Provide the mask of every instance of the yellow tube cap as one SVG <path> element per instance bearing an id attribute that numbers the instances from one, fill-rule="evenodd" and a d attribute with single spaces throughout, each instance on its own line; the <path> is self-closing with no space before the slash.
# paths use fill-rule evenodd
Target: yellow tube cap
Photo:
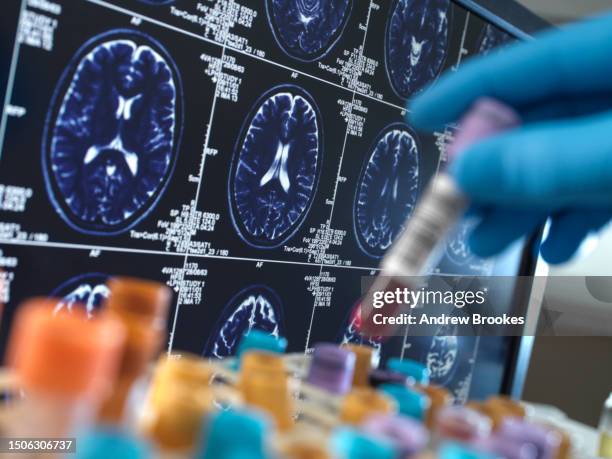
<path id="1" fill-rule="evenodd" d="M 293 404 L 289 388 L 289 382 L 282 359 L 279 355 L 264 352 L 250 351 L 242 355 L 240 382 L 239 385 L 245 402 L 266 412 L 274 419 L 279 429 L 285 430 L 293 426 Z"/>
<path id="2" fill-rule="evenodd" d="M 392 413 L 398 411 L 395 402 L 389 397 L 373 389 L 367 388 L 356 388 L 349 393 L 343 399 L 340 411 L 340 417 L 343 422 L 354 425 L 359 425 L 369 416 L 376 413 Z"/>

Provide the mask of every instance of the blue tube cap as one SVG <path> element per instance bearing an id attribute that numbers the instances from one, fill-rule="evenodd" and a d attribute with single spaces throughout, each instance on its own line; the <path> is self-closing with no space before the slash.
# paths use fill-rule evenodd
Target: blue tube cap
<path id="1" fill-rule="evenodd" d="M 331 441 L 331 446 L 335 456 L 341 459 L 396 459 L 398 456 L 398 452 L 391 443 L 385 440 L 371 437 L 364 434 L 354 429 L 346 428 L 340 428 L 333 433 Z"/>
<path id="2" fill-rule="evenodd" d="M 401 373 L 415 381 L 415 383 L 425 385 L 429 384 L 429 371 L 426 366 L 416 361 L 408 359 L 402 360 L 398 358 L 391 358 L 387 363 L 387 368 L 397 372 Z"/>
<path id="3" fill-rule="evenodd" d="M 243 335 L 243 336 L 239 344 L 237 352 L 237 357 L 239 357 L 245 352 L 251 350 L 265 351 L 275 353 L 285 353 L 287 346 L 287 340 L 282 337 L 277 337 L 268 333 L 254 329 Z"/>
<path id="4" fill-rule="evenodd" d="M 492 455 L 487 453 L 481 452 L 456 443 L 445 443 L 439 448 L 438 457 L 441 459 L 502 459 L 501 456 Z"/>
<path id="5" fill-rule="evenodd" d="M 390 384 L 384 384 L 378 388 L 380 390 L 396 400 L 400 414 L 416 419 L 420 421 L 424 420 L 427 411 L 430 405 L 430 400 L 426 395 L 403 386 Z"/>
<path id="6" fill-rule="evenodd" d="M 200 459 L 235 459 L 239 458 L 252 459 L 265 459 L 265 437 L 270 426 L 264 415 L 256 412 L 243 410 L 230 410 L 222 411 L 213 416 L 204 428 L 203 443 L 195 458 Z"/>
<path id="7" fill-rule="evenodd" d="M 73 459 L 105 459 L 109 458 L 118 459 L 148 459 L 152 452 L 149 444 L 118 430 L 110 429 L 100 429 L 88 432 L 78 438 L 76 452 Z"/>

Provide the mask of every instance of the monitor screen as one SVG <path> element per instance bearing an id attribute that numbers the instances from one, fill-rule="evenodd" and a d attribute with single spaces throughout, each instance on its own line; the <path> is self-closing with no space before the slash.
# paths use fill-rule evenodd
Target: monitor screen
<path id="1" fill-rule="evenodd" d="M 187 351 L 217 359 L 234 354 L 240 335 L 255 328 L 288 338 L 290 352 L 308 351 L 317 341 L 362 342 L 351 314 L 359 300 L 362 276 L 375 275 L 382 256 L 403 229 L 427 183 L 445 164 L 444 145 L 452 138 L 452 128 L 430 135 L 417 132 L 406 121 L 406 101 L 446 71 L 454 71 L 473 55 L 485 54 L 514 38 L 450 0 L 330 1 L 257 0 L 7 0 L 3 6 L 1 62 L 4 105 L 0 128 L 0 265 L 3 282 L 2 348 L 16 307 L 28 296 L 57 296 L 57 310 L 85 307 L 92 316 L 110 294 L 105 281 L 112 276 L 133 276 L 163 281 L 176 292 L 168 322 L 167 351 Z M 460 400 L 499 391 L 511 353 L 510 341 L 499 338 L 484 346 L 475 338 L 447 337 L 443 329 L 436 337 L 373 344 L 381 361 L 394 354 L 427 362 L 434 381 L 447 385 Z M 465 240 L 471 224 L 466 220 L 451 234 L 436 274 L 518 275 L 522 249 L 519 245 L 495 260 L 482 260 L 471 254 Z"/>

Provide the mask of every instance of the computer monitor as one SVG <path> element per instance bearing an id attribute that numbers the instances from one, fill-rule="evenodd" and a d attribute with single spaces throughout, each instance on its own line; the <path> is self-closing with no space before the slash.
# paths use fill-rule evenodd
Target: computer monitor
<path id="1" fill-rule="evenodd" d="M 449 0 L 302 0 L 8 0 L 3 3 L 1 57 L 4 106 L 0 127 L 0 264 L 3 280 L 2 350 L 14 312 L 23 299 L 38 295 L 58 297 L 57 310 L 85 307 L 92 316 L 110 293 L 104 282 L 113 275 L 160 279 L 176 291 L 168 325 L 167 351 L 188 351 L 216 359 L 234 354 L 239 336 L 254 327 L 288 339 L 290 352 L 305 352 L 317 341 L 362 342 L 350 315 L 360 296 L 361 277 L 375 274 L 382 255 L 402 230 L 427 182 L 445 165 L 444 146 L 453 134 L 451 128 L 431 135 L 418 132 L 406 121 L 406 100 L 447 71 L 453 71 L 469 58 L 528 35 L 543 24 L 513 2 L 456 2 Z M 419 359 L 431 366 L 433 381 L 447 385 L 459 400 L 515 390 L 520 379 L 520 353 L 527 354 L 520 338 L 452 339 L 442 333 L 423 342 L 373 343 L 381 361 L 393 355 Z M 464 240 L 471 224 L 464 221 L 451 236 L 436 274 L 507 275 L 531 274 L 534 262 L 523 242 L 492 261 L 472 256 Z"/>

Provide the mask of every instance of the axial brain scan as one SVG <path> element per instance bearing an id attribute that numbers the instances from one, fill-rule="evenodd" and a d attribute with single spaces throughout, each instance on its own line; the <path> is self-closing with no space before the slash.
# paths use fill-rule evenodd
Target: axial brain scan
<path id="1" fill-rule="evenodd" d="M 230 206 L 233 220 L 241 237 L 251 246 L 263 248 L 277 247 L 292 236 L 305 218 L 314 197 L 320 173 L 322 150 L 321 122 L 317 107 L 310 95 L 296 86 L 286 85 L 274 89 L 265 94 L 246 121 L 233 160 L 229 180 L 229 192 Z"/>
<path id="2" fill-rule="evenodd" d="M 451 7 L 450 0 L 396 0 L 395 5 L 392 9 L 387 23 L 385 56 L 388 76 L 392 87 L 399 97 L 406 98 L 422 89 L 426 85 L 435 79 L 440 72 L 445 61 L 449 42 L 449 19 Z"/>
<path id="3" fill-rule="evenodd" d="M 151 211 L 164 191 L 174 168 L 179 143 L 181 94 L 179 79 L 169 56 L 158 42 L 140 32 L 118 31 L 97 37 L 81 48 L 58 84 L 48 118 L 43 153 L 43 169 L 50 198 L 57 211 L 70 226 L 83 233 L 106 235 L 121 233 L 134 226 Z"/>
<path id="4" fill-rule="evenodd" d="M 91 318 L 95 310 L 99 309 L 103 302 L 109 297 L 110 291 L 106 284 L 109 276 L 101 273 L 89 273 L 73 277 L 63 283 L 52 292 L 51 291 L 50 297 L 59 299 L 54 311 L 57 312 L 64 310 L 71 311 L 76 307 L 84 307 L 88 317 Z"/>
<path id="5" fill-rule="evenodd" d="M 362 168 L 357 190 L 354 207 L 354 219 L 357 239 L 363 251 L 373 257 L 381 257 L 403 230 L 406 219 L 410 216 L 416 203 L 419 185 L 419 149 L 416 137 L 408 127 L 401 123 L 396 123 L 384 129 L 378 137 Z"/>
<path id="6" fill-rule="evenodd" d="M 465 221 L 461 221 L 447 238 L 445 249 L 447 257 L 453 262 L 458 265 L 463 265 L 471 261 L 474 257 L 469 248 L 468 238 L 471 231 L 475 226 L 475 222 Z"/>
<path id="7" fill-rule="evenodd" d="M 263 285 L 253 285 L 239 292 L 227 303 L 203 353 L 207 357 L 221 358 L 234 355 L 241 337 L 252 329 L 263 331 L 277 337 L 284 336 L 282 328 L 282 304 L 276 293 L 268 287 Z"/>
<path id="8" fill-rule="evenodd" d="M 301 60 L 310 61 L 318 59 L 325 55 L 333 46 L 340 36 L 348 20 L 352 5 L 352 0 L 267 0 L 267 9 L 269 22 L 279 46 L 290 56 Z"/>

